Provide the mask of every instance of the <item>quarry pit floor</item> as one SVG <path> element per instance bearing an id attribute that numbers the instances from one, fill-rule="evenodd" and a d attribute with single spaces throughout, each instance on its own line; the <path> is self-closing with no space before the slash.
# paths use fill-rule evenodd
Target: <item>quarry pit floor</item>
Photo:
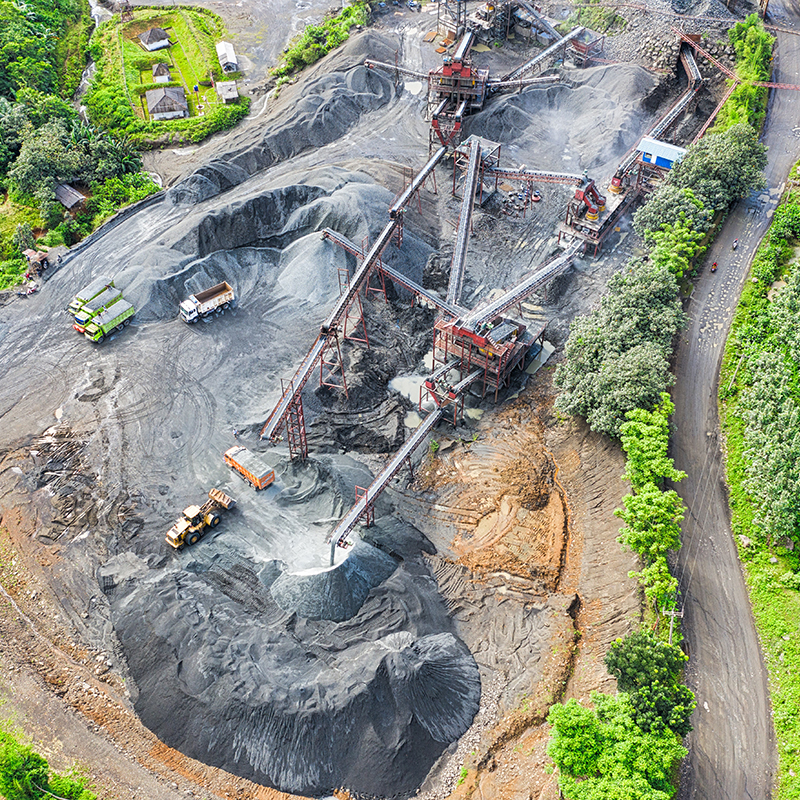
<path id="1" fill-rule="evenodd" d="M 421 375 L 434 317 L 402 296 L 366 303 L 373 347 L 346 350 L 350 399 L 319 391 L 307 393 L 312 466 L 302 469 L 257 441 L 260 424 L 308 345 L 337 290 L 336 268 L 354 269 L 352 260 L 321 242 L 317 231 L 329 224 L 360 243 L 380 229 L 389 204 L 428 152 L 423 97 L 415 86 L 399 90 L 358 66 L 368 54 L 387 61 L 398 50 L 409 67 L 433 66 L 439 57 L 419 41 L 436 17 L 418 15 L 359 34 L 270 102 L 256 98 L 252 117 L 234 131 L 192 150 L 163 149 L 148 157 L 148 168 L 161 174 L 169 192 L 118 220 L 80 246 L 32 299 L 2 298 L 0 350 L 4 371 L 0 400 L 0 577 L 8 595 L 1 618 L 4 713 L 25 729 L 55 766 L 85 762 L 108 797 L 280 797 L 260 776 L 285 787 L 351 785 L 372 797 L 469 795 L 556 798 L 555 784 L 545 768 L 543 715 L 554 699 L 610 687 L 602 659 L 610 643 L 638 621 L 640 600 L 627 573 L 638 565 L 616 542 L 619 525 L 612 513 L 625 491 L 622 455 L 610 442 L 552 414 L 552 362 L 498 406 L 474 400 L 470 425 L 455 430 L 443 424 L 410 480 L 398 480 L 385 497 L 370 547 L 399 559 L 388 581 L 372 587 L 357 624 L 310 622 L 275 608 L 268 594 L 280 563 L 290 571 L 323 566 L 325 532 L 401 439 L 410 406 L 387 388 L 392 377 Z M 386 636 L 451 637 L 465 646 L 481 673 L 480 709 L 465 733 L 438 751 L 419 775 L 386 776 L 382 788 L 365 778 L 371 759 L 355 752 L 354 773 L 311 779 L 274 766 L 260 751 L 202 758 L 186 737 L 198 732 L 200 708 L 211 708 L 225 724 L 230 688 L 208 699 L 228 665 L 255 698 L 260 684 L 244 667 L 264 662 L 250 628 L 268 616 L 267 639 L 281 630 L 316 663 L 325 661 L 342 640 L 359 659 Z M 469 122 L 469 131 L 502 142 L 510 163 L 608 176 L 619 159 L 679 91 L 678 80 L 619 63 L 572 72 L 576 87 L 500 97 Z M 569 191 L 551 187 L 530 216 L 506 219 L 490 204 L 476 213 L 463 299 L 470 304 L 513 283 L 554 250 L 553 233 Z M 440 168 L 436 194 L 428 185 L 409 213 L 403 246 L 388 256 L 411 277 L 439 289 L 449 261 L 459 200 L 449 194 L 450 172 Z M 523 309 L 530 319 L 547 319 L 553 343 L 563 345 L 570 318 L 594 305 L 608 278 L 635 249 L 634 237 L 623 227 L 598 259 L 584 259 Z M 95 349 L 71 331 L 64 309 L 75 290 L 98 274 L 112 274 L 142 308 L 131 328 Z M 213 486 L 222 485 L 242 501 L 216 534 L 178 556 L 168 551 L 162 536 L 179 510 Z M 174 317 L 178 299 L 207 280 L 235 276 L 239 307 L 223 317 L 190 329 Z M 280 477 L 278 490 L 255 498 L 219 464 L 235 427 L 243 443 L 273 459 Z M 395 745 L 400 753 L 420 738 L 410 722 Z M 492 65 L 498 72 L 521 55 L 505 51 Z M 462 764 L 474 770 L 458 786 Z M 187 704 L 167 705 L 181 691 Z"/>

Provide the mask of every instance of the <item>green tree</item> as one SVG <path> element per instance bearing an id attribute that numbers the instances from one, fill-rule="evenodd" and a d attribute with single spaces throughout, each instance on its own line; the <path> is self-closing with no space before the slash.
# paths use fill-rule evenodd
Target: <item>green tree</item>
<path id="1" fill-rule="evenodd" d="M 692 729 L 689 720 L 695 707 L 694 695 L 681 681 L 683 668 L 687 658 L 680 648 L 657 640 L 654 636 L 645 632 L 635 632 L 622 639 L 616 639 L 604 660 L 609 672 L 617 678 L 619 689 L 629 695 L 633 717 L 639 727 L 650 733 L 659 734 L 668 729 L 680 737 L 684 736 Z"/>
<path id="2" fill-rule="evenodd" d="M 608 800 L 613 797 L 622 800 L 669 800 L 675 791 L 672 781 L 676 766 L 686 752 L 672 732 L 666 728 L 657 733 L 644 730 L 635 723 L 633 706 L 625 692 L 615 696 L 593 693 L 591 697 L 596 710 L 581 708 L 574 699 L 563 706 L 553 706 L 547 720 L 554 726 L 548 752 L 559 770 L 559 786 L 564 797 L 570 800 Z M 587 747 L 591 749 L 588 759 L 581 758 L 583 749 Z"/>
<path id="3" fill-rule="evenodd" d="M 763 170 L 766 165 L 766 148 L 758 140 L 757 132 L 748 124 L 737 124 L 722 133 L 708 134 L 689 148 L 685 156 L 671 170 L 668 179 L 670 184 L 679 188 L 690 188 L 706 207 L 721 210 L 727 209 L 732 202 L 747 195 L 751 190 L 762 188 L 766 185 Z"/>
<path id="4" fill-rule="evenodd" d="M 700 243 L 703 238 L 703 232 L 693 230 L 692 224 L 682 220 L 678 220 L 673 224 L 663 222 L 659 230 L 645 232 L 645 241 L 651 248 L 651 258 L 654 262 L 666 266 L 676 277 L 680 278 L 691 269 L 693 259 L 701 249 Z"/>
<path id="5" fill-rule="evenodd" d="M 650 411 L 643 408 L 637 408 L 627 413 L 626 420 L 620 427 L 620 437 L 622 446 L 627 455 L 624 479 L 630 481 L 635 490 L 651 483 L 662 485 L 665 479 L 675 482 L 682 480 L 687 474 L 675 469 L 673 461 L 668 455 L 669 431 L 669 418 L 674 411 L 674 406 L 668 394 L 661 392 L 659 404 Z"/>
<path id="6" fill-rule="evenodd" d="M 652 559 L 640 572 L 633 571 L 629 573 L 629 577 L 639 582 L 643 587 L 646 599 L 649 603 L 658 608 L 675 597 L 678 587 L 678 582 L 671 574 L 664 555 Z"/>
<path id="7" fill-rule="evenodd" d="M 548 722 L 554 727 L 553 735 L 548 747 L 548 753 L 564 773 L 577 777 L 593 776 L 597 771 L 599 758 L 602 751 L 602 733 L 600 723 L 594 710 L 582 707 L 573 697 L 565 705 L 557 704 L 553 705 L 548 716 Z"/>
<path id="8" fill-rule="evenodd" d="M 685 508 L 681 499 L 674 490 L 664 492 L 651 482 L 642 487 L 633 495 L 623 497 L 624 509 L 616 509 L 614 513 L 626 523 L 620 530 L 619 541 L 641 556 L 646 564 L 651 564 L 657 559 L 664 556 L 668 550 L 680 549 L 681 522 L 684 516 Z"/>
<path id="9" fill-rule="evenodd" d="M 635 232 L 644 239 L 649 232 L 660 230 L 663 225 L 686 224 L 696 231 L 704 233 L 709 229 L 713 213 L 707 209 L 690 188 L 682 188 L 663 182 L 644 204 L 636 212 L 633 218 Z"/>
<path id="10" fill-rule="evenodd" d="M 15 232 L 12 238 L 12 243 L 14 247 L 22 253 L 27 249 L 33 249 L 35 242 L 35 238 L 31 226 L 26 222 L 17 225 Z"/>
<path id="11" fill-rule="evenodd" d="M 650 632 L 638 631 L 614 640 L 604 661 L 610 673 L 617 678 L 618 686 L 621 691 L 630 692 L 636 691 L 654 682 L 670 684 L 678 680 L 688 659 L 680 648 L 658 640 Z"/>
<path id="12" fill-rule="evenodd" d="M 71 146 L 68 131 L 64 122 L 57 119 L 47 123 L 26 137 L 19 155 L 7 174 L 15 186 L 23 193 L 33 194 L 43 187 L 49 187 L 51 192 L 55 182 L 72 180 L 81 175 L 86 165 L 85 153 Z"/>
<path id="13" fill-rule="evenodd" d="M 565 359 L 557 369 L 555 382 L 562 390 L 556 402 L 558 409 L 568 414 L 579 414 L 586 419 L 592 429 L 618 436 L 627 412 L 637 408 L 654 406 L 671 380 L 667 357 L 674 335 L 683 323 L 684 317 L 677 295 L 676 279 L 667 268 L 648 261 L 636 261 L 624 272 L 613 276 L 597 310 L 573 320 L 565 349 Z"/>

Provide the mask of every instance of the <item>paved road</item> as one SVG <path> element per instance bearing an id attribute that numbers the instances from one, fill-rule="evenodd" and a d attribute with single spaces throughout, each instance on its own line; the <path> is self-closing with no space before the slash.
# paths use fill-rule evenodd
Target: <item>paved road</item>
<path id="1" fill-rule="evenodd" d="M 800 123 L 800 91 L 773 91 L 762 141 L 769 146 L 767 176 L 769 189 L 759 197 L 741 202 L 732 213 L 707 259 L 721 264 L 715 276 L 708 271 L 699 279 L 689 306 L 690 323 L 678 346 L 673 448 L 676 466 L 689 474 L 678 488 L 688 508 L 678 568 L 685 607 L 684 630 L 690 656 L 688 679 L 699 704 L 693 719 L 695 729 L 689 738 L 689 755 L 679 797 L 730 800 L 769 798 L 777 761 L 766 674 L 730 527 L 719 441 L 719 423 L 716 404 L 718 371 L 725 340 L 751 257 L 766 230 L 792 164 L 800 157 L 800 140 L 793 129 Z M 778 82 L 800 84 L 800 36 L 780 33 L 773 79 Z M 773 24 L 800 29 L 800 7 L 789 0 L 781 4 L 773 0 L 770 9 Z M 731 241 L 738 236 L 741 244 L 734 254 Z"/>

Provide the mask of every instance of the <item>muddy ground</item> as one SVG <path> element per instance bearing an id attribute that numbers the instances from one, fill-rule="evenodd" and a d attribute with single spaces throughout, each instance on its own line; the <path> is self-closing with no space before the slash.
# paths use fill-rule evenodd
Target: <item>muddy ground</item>
<path id="1" fill-rule="evenodd" d="M 54 692 L 146 769 L 117 763 L 111 752 L 92 768 L 114 796 L 129 796 L 131 782 L 161 779 L 158 797 L 183 787 L 210 796 L 271 796 L 248 781 L 316 796 L 343 786 L 355 793 L 378 797 L 445 796 L 455 788 L 462 764 L 476 768 L 457 792 L 553 791 L 544 771 L 542 715 L 565 690 L 582 698 L 609 681 L 601 661 L 608 644 L 637 620 L 638 599 L 627 573 L 636 563 L 618 548 L 613 510 L 623 493 L 621 456 L 606 441 L 551 416 L 551 370 L 542 370 L 516 400 L 507 393 L 500 407 L 473 397 L 466 427 L 441 429 L 411 479 L 402 474 L 378 505 L 378 520 L 339 568 L 325 572 L 327 532 L 405 434 L 412 401 L 388 389 L 392 378 L 413 382 L 423 372 L 433 316 L 397 292 L 365 302 L 371 348 L 345 347 L 349 397 L 310 385 L 304 397 L 313 458 L 303 467 L 258 441 L 257 431 L 339 292 L 339 270 L 352 271 L 356 261 L 319 235 L 328 225 L 361 245 L 382 228 L 392 199 L 427 156 L 427 129 L 422 92 L 359 66 L 366 55 L 423 69 L 438 63 L 433 48 L 420 42 L 433 17 L 403 12 L 381 28 L 358 35 L 232 132 L 190 152 L 165 149 L 147 159 L 170 190 L 90 236 L 32 299 L 7 298 L 0 312 L 2 455 L 0 485 L 10 606 L 2 625 L 21 631 L 2 655 L 12 664 L 12 708 L 26 725 L 37 694 Z M 503 142 L 508 164 L 590 172 L 603 183 L 625 152 L 680 91 L 679 78 L 624 63 L 567 71 L 574 85 L 499 97 L 469 121 L 468 131 Z M 554 229 L 569 193 L 564 188 L 543 187 L 544 200 L 523 216 L 502 215 L 501 192 L 476 213 L 463 300 L 468 306 L 515 282 L 554 251 Z M 459 200 L 450 196 L 451 173 L 445 165 L 408 213 L 402 247 L 389 246 L 385 258 L 412 278 L 437 289 L 447 271 Z M 573 314 L 588 308 L 635 244 L 624 226 L 598 259 L 585 259 L 521 309 L 528 319 L 546 319 L 555 345 L 562 343 Z M 64 309 L 75 290 L 99 274 L 111 275 L 138 309 L 133 326 L 96 348 L 71 331 Z M 240 501 L 217 532 L 178 555 L 162 539 L 178 510 L 218 485 Z M 233 443 L 232 428 L 275 465 L 279 480 L 257 496 L 226 471 L 219 455 Z M 235 285 L 237 309 L 191 328 L 175 317 L 180 298 L 224 278 Z M 54 713 L 54 727 L 67 746 L 42 742 L 57 759 L 89 758 L 73 737 L 82 717 Z M 482 65 L 501 71 L 525 55 L 511 46 Z M 690 114 L 677 130 L 690 133 L 701 123 Z"/>

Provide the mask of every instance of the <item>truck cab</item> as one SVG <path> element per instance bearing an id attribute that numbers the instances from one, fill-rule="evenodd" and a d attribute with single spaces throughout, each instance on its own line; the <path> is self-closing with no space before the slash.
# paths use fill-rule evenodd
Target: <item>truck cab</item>
<path id="1" fill-rule="evenodd" d="M 180 315 L 185 322 L 190 324 L 196 322 L 199 317 L 197 306 L 190 298 L 180 303 Z"/>

